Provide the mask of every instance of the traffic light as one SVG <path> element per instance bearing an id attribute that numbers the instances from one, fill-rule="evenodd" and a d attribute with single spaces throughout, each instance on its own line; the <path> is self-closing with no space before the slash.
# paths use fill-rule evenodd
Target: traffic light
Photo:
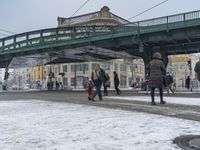
<path id="1" fill-rule="evenodd" d="M 188 61 L 189 70 L 192 70 L 191 61 L 191 59 L 189 60 Z"/>
<path id="2" fill-rule="evenodd" d="M 4 80 L 7 80 L 9 76 L 9 74 L 10 73 L 6 72 L 5 71 Z"/>

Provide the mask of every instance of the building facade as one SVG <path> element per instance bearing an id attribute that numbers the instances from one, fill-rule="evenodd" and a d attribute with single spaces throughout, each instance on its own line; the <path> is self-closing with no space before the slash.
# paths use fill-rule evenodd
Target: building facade
<path id="1" fill-rule="evenodd" d="M 144 80 L 144 64 L 142 59 L 127 60 L 119 59 L 115 59 L 117 60 L 112 60 L 104 62 L 97 62 L 71 63 L 67 63 L 34 67 L 29 69 L 29 78 L 31 83 L 38 82 L 44 84 L 43 87 L 46 87 L 49 77 L 50 72 L 53 72 L 53 78 L 54 84 L 57 80 L 61 84 L 63 89 L 72 88 L 83 88 L 83 83 L 91 78 L 91 73 L 97 63 L 99 63 L 104 70 L 110 75 L 111 87 L 113 87 L 113 71 L 116 71 L 118 73 L 120 81 L 120 87 L 130 87 L 132 82 L 136 82 L 140 85 L 140 82 Z M 98 26 L 103 25 L 115 26 L 129 23 L 130 22 L 110 12 L 110 10 L 106 5 L 99 11 L 79 16 L 67 18 L 59 17 L 57 19 L 58 23 L 58 27 L 79 26 L 90 26 L 94 25 Z"/>
<path id="2" fill-rule="evenodd" d="M 188 75 L 189 77 L 189 74 L 195 83 L 195 75 L 194 68 L 199 56 L 194 54 L 187 54 L 185 55 L 178 55 L 170 56 L 169 58 L 169 62 L 167 70 L 169 72 L 173 75 L 177 87 L 185 87 L 185 81 Z M 191 67 L 190 64 L 188 62 L 189 60 L 191 63 Z"/>

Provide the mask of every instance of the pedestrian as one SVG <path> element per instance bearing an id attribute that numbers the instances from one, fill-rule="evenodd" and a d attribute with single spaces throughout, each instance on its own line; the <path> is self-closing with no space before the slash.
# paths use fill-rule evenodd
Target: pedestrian
<path id="1" fill-rule="evenodd" d="M 56 90 L 58 90 L 60 85 L 58 81 L 56 81 Z"/>
<path id="2" fill-rule="evenodd" d="M 200 57 L 199 60 L 195 65 L 195 68 L 194 69 L 196 78 L 200 83 Z"/>
<path id="3" fill-rule="evenodd" d="M 106 74 L 105 72 L 105 79 L 103 83 L 104 89 L 104 96 L 108 96 L 108 93 L 107 88 L 110 87 L 110 77 L 107 72 Z"/>
<path id="4" fill-rule="evenodd" d="M 163 99 L 163 78 L 165 74 L 165 68 L 164 64 L 161 59 L 162 59 L 161 54 L 157 52 L 153 54 L 153 59 L 147 66 L 147 70 L 149 73 L 149 85 L 151 89 L 151 103 L 152 105 L 156 105 L 154 97 L 155 89 L 156 88 L 160 89 L 159 90 L 160 98 L 160 102 L 161 104 L 165 104 L 166 103 Z"/>
<path id="5" fill-rule="evenodd" d="M 93 80 L 89 80 L 87 84 L 86 85 L 86 89 L 88 96 L 88 100 L 92 100 L 93 98 L 93 91 L 94 85 L 92 81 Z"/>
<path id="6" fill-rule="evenodd" d="M 50 90 L 51 84 L 50 86 L 50 81 L 48 81 L 47 84 L 47 89 Z"/>
<path id="7" fill-rule="evenodd" d="M 145 83 L 145 92 L 146 90 L 145 95 L 149 95 L 148 94 L 150 90 L 149 85 L 149 80 L 146 80 Z"/>
<path id="8" fill-rule="evenodd" d="M 102 83 L 105 82 L 105 72 L 101 67 L 100 69 L 100 64 L 96 64 L 95 70 L 92 71 L 92 75 L 91 78 L 94 84 L 95 88 L 95 92 L 93 93 L 93 97 L 91 99 L 92 101 L 96 101 L 94 99 L 97 94 L 98 94 L 99 98 L 99 100 L 103 100 L 102 98 L 101 89 Z"/>
<path id="9" fill-rule="evenodd" d="M 141 83 L 141 91 L 145 91 L 145 81 L 144 83 L 142 78 Z"/>
<path id="10" fill-rule="evenodd" d="M 173 83 L 173 90 L 175 93 L 176 89 L 176 80 L 174 80 Z"/>
<path id="11" fill-rule="evenodd" d="M 185 86 L 188 90 L 189 92 L 190 86 L 191 79 L 189 75 L 188 75 L 185 81 Z"/>
<path id="12" fill-rule="evenodd" d="M 115 72 L 117 71 L 112 72 L 114 73 L 114 86 L 116 91 L 119 96 L 121 93 L 120 89 L 118 88 L 119 84 L 119 78 L 117 73 Z"/>
<path id="13" fill-rule="evenodd" d="M 173 82 L 173 77 L 168 71 L 165 78 L 165 80 L 167 89 L 167 93 L 169 96 L 169 91 L 171 91 L 174 95 Z"/>

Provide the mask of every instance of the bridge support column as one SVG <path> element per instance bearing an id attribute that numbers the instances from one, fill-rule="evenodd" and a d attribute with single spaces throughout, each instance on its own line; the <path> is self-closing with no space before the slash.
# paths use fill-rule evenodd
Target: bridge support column
<path id="1" fill-rule="evenodd" d="M 167 53 L 161 53 L 163 62 L 165 66 L 166 70 L 167 68 L 167 66 L 169 62 L 168 55 Z"/>

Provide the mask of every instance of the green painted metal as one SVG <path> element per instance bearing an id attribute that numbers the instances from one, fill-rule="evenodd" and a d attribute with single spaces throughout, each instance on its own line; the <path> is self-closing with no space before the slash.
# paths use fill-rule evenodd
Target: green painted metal
<path id="1" fill-rule="evenodd" d="M 53 28 L 47 29 L 28 32 L 15 35 L 0 39 L 0 57 L 4 56 L 8 54 L 13 57 L 16 56 L 32 54 L 52 51 L 56 49 L 56 50 L 60 50 L 69 48 L 73 48 L 91 45 L 94 43 L 105 43 L 117 39 L 120 41 L 129 37 L 144 37 L 147 35 L 162 32 L 164 31 L 167 32 L 175 30 L 190 28 L 194 28 L 200 25 L 200 10 L 191 12 L 175 15 L 146 20 L 127 24 L 119 26 L 80 26 L 57 28 Z M 143 52 L 143 42 L 141 46 L 141 40 L 138 44 L 139 48 L 140 52 Z"/>

